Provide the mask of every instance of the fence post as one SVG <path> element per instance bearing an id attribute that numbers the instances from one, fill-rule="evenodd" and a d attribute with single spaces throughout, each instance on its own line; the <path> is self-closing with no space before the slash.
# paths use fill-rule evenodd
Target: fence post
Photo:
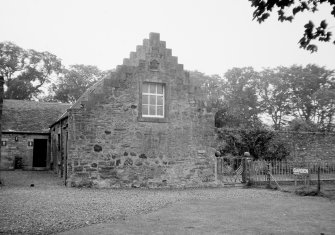
<path id="1" fill-rule="evenodd" d="M 267 172 L 267 183 L 268 187 L 271 187 L 271 183 L 270 179 L 271 181 L 270 176 L 270 162 L 268 162 L 267 169 L 268 167 Z"/>
<path id="2" fill-rule="evenodd" d="M 320 176 L 320 165 L 318 165 L 318 169 L 317 180 L 318 181 L 317 188 L 317 193 L 319 194 L 321 189 Z"/>
<path id="3" fill-rule="evenodd" d="M 218 157 L 215 157 L 215 166 L 213 167 L 215 167 L 214 171 L 215 175 L 215 182 L 217 185 L 218 181 L 218 169 L 217 171 L 218 165 Z"/>
<path id="4" fill-rule="evenodd" d="M 249 161 L 248 159 L 246 164 L 247 168 L 247 183 L 250 183 L 251 181 L 251 160 Z"/>

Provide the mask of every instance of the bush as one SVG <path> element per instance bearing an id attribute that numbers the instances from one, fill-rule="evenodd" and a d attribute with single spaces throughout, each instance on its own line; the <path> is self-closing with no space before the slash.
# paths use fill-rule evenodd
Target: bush
<path id="1" fill-rule="evenodd" d="M 303 132 L 314 132 L 318 131 L 318 128 L 316 124 L 310 121 L 306 121 L 298 118 L 296 118 L 291 121 L 290 122 L 288 128 L 290 131 Z"/>
<path id="2" fill-rule="evenodd" d="M 248 129 L 230 129 L 224 128 L 218 129 L 218 136 L 220 143 L 218 149 L 222 155 L 242 156 L 244 152 L 248 152 L 256 159 L 284 159 L 288 156 L 290 152 L 287 143 L 282 140 L 278 137 L 276 132 L 260 127 Z"/>

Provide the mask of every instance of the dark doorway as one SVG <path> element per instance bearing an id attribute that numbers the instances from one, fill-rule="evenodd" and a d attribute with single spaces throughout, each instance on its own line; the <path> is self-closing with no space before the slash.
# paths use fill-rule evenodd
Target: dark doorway
<path id="1" fill-rule="evenodd" d="M 33 167 L 46 167 L 47 149 L 47 139 L 34 139 L 33 156 Z"/>

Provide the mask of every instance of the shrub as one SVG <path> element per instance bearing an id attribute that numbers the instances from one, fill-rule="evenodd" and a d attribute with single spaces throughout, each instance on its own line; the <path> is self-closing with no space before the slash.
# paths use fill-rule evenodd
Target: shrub
<path id="1" fill-rule="evenodd" d="M 287 143 L 279 138 L 276 132 L 266 129 L 262 127 L 255 127 L 257 128 L 243 129 L 234 129 L 224 128 L 218 129 L 218 138 L 220 142 L 218 149 L 222 155 L 242 156 L 244 152 L 248 152 L 256 159 L 284 159 L 290 154 L 289 149 Z"/>
<path id="2" fill-rule="evenodd" d="M 306 121 L 298 118 L 296 118 L 289 122 L 288 130 L 292 131 L 301 132 L 314 132 L 318 131 L 318 128 L 316 124 L 310 121 Z"/>

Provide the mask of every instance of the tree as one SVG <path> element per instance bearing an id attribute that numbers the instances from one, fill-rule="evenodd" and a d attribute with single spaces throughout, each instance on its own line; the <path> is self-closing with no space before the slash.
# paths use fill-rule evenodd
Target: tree
<path id="1" fill-rule="evenodd" d="M 205 97 L 208 109 L 216 109 L 217 111 L 215 115 L 215 126 L 220 127 L 227 126 L 231 127 L 252 126 L 260 124 L 260 122 L 258 118 L 259 110 L 256 91 L 256 81 L 257 73 L 250 67 L 246 68 L 234 68 L 226 72 L 223 78 L 217 75 L 208 76 L 197 71 L 191 71 L 190 76 L 193 81 L 200 86 Z"/>
<path id="2" fill-rule="evenodd" d="M 258 85 L 259 89 L 259 93 L 261 98 L 261 105 L 263 109 L 267 114 L 271 116 L 272 122 L 273 120 L 275 130 L 280 130 L 283 124 L 285 124 L 285 117 L 291 113 L 291 95 L 290 88 L 289 84 L 287 80 L 287 68 L 283 67 L 278 67 L 273 69 L 266 69 L 262 71 Z"/>
<path id="3" fill-rule="evenodd" d="M 53 90 L 55 94 L 52 99 L 63 102 L 75 102 L 86 90 L 86 89 L 92 85 L 101 78 L 109 72 L 103 72 L 97 68 L 99 67 L 88 65 L 78 64 L 69 66 L 69 68 L 64 70 L 63 75 L 59 80 L 57 84 L 53 84 L 52 90 Z"/>
<path id="4" fill-rule="evenodd" d="M 288 129 L 289 131 L 302 132 L 316 132 L 318 131 L 318 127 L 315 123 L 311 121 L 307 121 L 303 119 L 299 118 L 295 118 L 289 122 Z"/>
<path id="5" fill-rule="evenodd" d="M 322 90 L 327 90 L 335 86 L 335 79 L 333 70 L 327 70 L 326 68 L 315 65 L 310 64 L 305 67 L 295 65 L 290 67 L 287 71 L 287 75 L 288 81 L 291 91 L 291 98 L 293 106 L 292 105 L 293 114 L 301 118 L 307 122 L 316 121 L 319 105 L 321 101 L 316 100 L 316 98 L 320 98 L 322 97 L 316 94 Z M 324 101 L 322 105 L 325 105 Z"/>
<path id="6" fill-rule="evenodd" d="M 215 75 L 209 76 L 197 71 L 190 71 L 190 76 L 193 82 L 200 86 L 201 89 L 203 94 L 204 94 L 206 99 L 207 105 L 210 109 L 214 108 L 216 109 L 220 109 L 224 103 L 223 99 L 224 97 L 224 82 L 222 78 L 218 75 Z"/>
<path id="7" fill-rule="evenodd" d="M 255 159 L 285 159 L 289 154 L 289 148 L 287 143 L 280 139 L 277 133 L 273 131 L 268 130 L 261 127 L 257 127 L 255 128 L 250 128 L 230 129 L 222 128 L 218 130 L 218 139 L 221 140 L 221 144 L 218 149 L 222 155 L 242 156 L 244 152 L 248 151 Z"/>
<path id="8" fill-rule="evenodd" d="M 58 75 L 62 70 L 61 60 L 56 56 L 48 52 L 38 52 L 34 50 L 25 50 L 10 42 L 0 43 L 0 75 L 4 76 L 6 90 L 4 96 L 8 99 L 25 99 L 29 100 L 41 93 L 41 88 L 45 83 L 49 82 L 52 75 Z"/>
<path id="9" fill-rule="evenodd" d="M 26 57 L 25 51 L 24 50 L 13 43 L 9 42 L 1 42 L 0 45 L 0 74 L 4 77 L 5 81 L 11 80 L 15 73 L 21 72 L 23 70 L 24 66 L 24 60 Z"/>
<path id="10" fill-rule="evenodd" d="M 309 11 L 315 13 L 318 9 L 320 5 L 328 3 L 332 8 L 331 15 L 335 17 L 335 1 L 333 0 L 271 0 L 248 0 L 252 3 L 251 6 L 255 8 L 253 15 L 253 19 L 255 19 L 260 23 L 264 22 L 270 15 L 274 9 L 278 9 L 277 13 L 278 15 L 278 20 L 282 22 L 287 21 L 291 22 L 297 14 L 305 11 Z M 299 41 L 300 47 L 309 51 L 314 52 L 318 50 L 317 45 L 311 43 L 317 40 L 321 42 L 327 42 L 331 41 L 332 37 L 332 32 L 327 30 L 328 25 L 325 20 L 321 21 L 319 26 L 315 26 L 313 22 L 309 21 L 305 26 L 305 30 L 303 36 Z M 333 42 L 335 45 L 335 40 Z M 291 10 L 291 13 L 288 12 Z"/>
<path id="11" fill-rule="evenodd" d="M 323 88 L 314 93 L 314 99 L 315 105 L 317 108 L 316 113 L 316 117 L 318 125 L 320 130 L 329 131 L 334 131 L 335 126 L 334 122 L 335 110 L 335 89 L 325 89 Z"/>
<path id="12" fill-rule="evenodd" d="M 250 127 L 260 125 L 259 115 L 262 111 L 258 98 L 257 93 L 257 82 L 259 78 L 259 73 L 255 71 L 252 67 L 245 67 L 243 68 L 234 68 L 227 71 L 224 75 L 224 101 L 226 102 L 227 110 L 229 110 L 230 114 L 238 118 L 242 125 Z"/>
<path id="13" fill-rule="evenodd" d="M 259 126 L 261 124 L 258 115 L 261 111 L 257 94 L 257 81 L 259 74 L 250 67 L 246 67 L 244 68 L 234 68 L 227 71 L 223 77 L 216 75 L 208 76 L 196 71 L 189 72 L 191 79 L 201 87 L 202 91 L 205 95 L 207 107 L 217 109 L 215 117 L 215 126 L 218 127 L 228 126 L 237 128 L 242 126 L 245 127 Z"/>

